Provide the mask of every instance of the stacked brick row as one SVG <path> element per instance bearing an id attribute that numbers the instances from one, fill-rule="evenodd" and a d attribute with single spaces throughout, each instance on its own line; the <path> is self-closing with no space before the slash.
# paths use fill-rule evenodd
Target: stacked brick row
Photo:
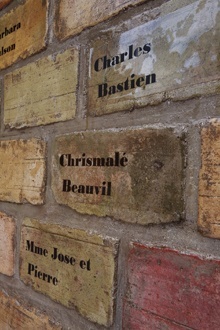
<path id="1" fill-rule="evenodd" d="M 219 329 L 220 286 L 219 147 L 220 136 L 219 105 L 219 39 L 220 31 L 218 2 L 210 0 L 161 1 L 127 0 L 96 1 L 46 0 L 39 1 L 33 0 L 15 1 L 5 0 L 0 3 L 0 89 L 1 108 L 0 143 L 0 329 L 7 329 L 150 329 Z"/>

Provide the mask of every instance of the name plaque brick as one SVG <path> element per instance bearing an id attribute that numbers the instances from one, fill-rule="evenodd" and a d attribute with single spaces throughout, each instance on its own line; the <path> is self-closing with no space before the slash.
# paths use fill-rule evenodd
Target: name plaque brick
<path id="1" fill-rule="evenodd" d="M 21 58 L 25 58 L 43 49 L 46 45 L 47 21 L 46 23 L 47 15 L 47 1 L 26 0 L 23 5 L 22 3 L 14 9 L 0 18 L 0 69 L 6 68 Z"/>
<path id="2" fill-rule="evenodd" d="M 216 238 L 220 238 L 220 165 L 220 121 L 213 119 L 211 122 L 201 129 L 201 157 L 202 162 L 200 171 L 199 182 L 199 211 L 198 222 L 199 230 L 206 236 Z"/>
<path id="3" fill-rule="evenodd" d="M 0 141 L 0 199 L 1 201 L 5 201 L 19 203 L 23 203 L 28 202 L 32 204 L 41 204 L 44 202 L 45 180 L 45 174 L 46 170 L 45 159 L 46 145 L 44 141 L 33 138 L 29 140 L 14 140 Z"/>
<path id="4" fill-rule="evenodd" d="M 183 7 L 182 1 L 177 4 L 175 0 L 161 5 L 159 14 L 157 8 L 150 11 L 151 20 L 141 25 L 123 33 L 115 32 L 115 29 L 104 32 L 92 42 L 90 47 L 89 70 L 88 103 L 88 110 L 91 116 L 101 115 L 122 110 L 130 110 L 150 104 L 157 104 L 168 99 L 181 100 L 205 94 L 216 93 L 219 82 L 218 57 L 220 49 L 219 42 L 220 24 L 217 18 L 219 11 L 218 2 L 210 0 L 194 1 Z"/>
<path id="5" fill-rule="evenodd" d="M 70 308 L 75 308 L 85 317 L 92 321 L 107 326 L 111 326 L 113 319 L 114 289 L 115 264 L 115 260 L 117 253 L 118 242 L 117 240 L 90 234 L 78 229 L 73 229 L 50 224 L 42 224 L 35 220 L 25 219 L 22 227 L 20 255 L 20 276 L 24 283 L 30 286 L 35 290 L 47 295 L 54 300 Z"/>
<path id="6" fill-rule="evenodd" d="M 55 198 L 58 203 L 67 205 L 81 213 L 94 214 L 98 216 L 112 216 L 113 218 L 129 222 L 143 224 L 177 221 L 181 218 L 183 210 L 183 200 L 182 196 L 184 152 L 182 139 L 173 133 L 173 129 L 148 129 L 142 128 L 140 129 L 113 131 L 85 132 L 62 136 L 56 139 L 53 149 L 52 186 Z"/>
<path id="7" fill-rule="evenodd" d="M 4 123 L 6 126 L 19 128 L 27 126 L 33 126 L 44 125 L 56 122 L 73 119 L 75 117 L 76 105 L 76 93 L 78 77 L 78 50 L 71 48 L 59 54 L 54 54 L 39 60 L 26 66 L 16 70 L 6 75 L 4 79 Z"/>

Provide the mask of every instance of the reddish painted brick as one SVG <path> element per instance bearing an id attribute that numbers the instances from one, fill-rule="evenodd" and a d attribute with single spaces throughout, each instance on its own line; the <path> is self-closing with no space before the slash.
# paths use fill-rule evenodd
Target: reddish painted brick
<path id="1" fill-rule="evenodd" d="M 12 2 L 12 0 L 1 0 L 0 3 L 0 9 L 1 9 L 6 6 Z"/>
<path id="2" fill-rule="evenodd" d="M 175 251 L 165 248 L 151 248 L 140 244 L 134 243 L 129 253 L 128 266 L 128 277 L 127 292 L 124 304 L 123 329 L 136 330 L 150 330 L 154 329 L 173 330 L 181 329 L 216 330 L 220 330 L 220 298 L 219 294 L 220 290 L 220 261 L 203 259 L 193 255 L 185 255 Z"/>

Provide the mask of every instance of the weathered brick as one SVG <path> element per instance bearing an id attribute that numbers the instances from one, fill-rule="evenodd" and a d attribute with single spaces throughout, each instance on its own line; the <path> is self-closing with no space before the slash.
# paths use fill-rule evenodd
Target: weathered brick
<path id="1" fill-rule="evenodd" d="M 24 283 L 31 286 L 35 290 L 47 295 L 54 300 L 70 308 L 75 308 L 85 317 L 94 322 L 108 326 L 112 324 L 113 318 L 114 291 L 115 261 L 117 250 L 117 241 L 108 237 L 103 237 L 96 235 L 89 234 L 81 230 L 58 226 L 50 224 L 42 224 L 34 220 L 26 219 L 22 227 L 20 258 L 21 262 L 20 267 L 20 276 Z"/>
<path id="2" fill-rule="evenodd" d="M 183 174 L 184 150 L 181 138 L 174 134 L 173 129 L 131 129 L 119 131 L 106 131 L 78 133 L 57 137 L 53 150 L 52 183 L 53 194 L 58 203 L 67 205 L 81 213 L 94 214 L 98 216 L 111 216 L 117 219 L 134 223 L 144 224 L 177 221 L 181 218 L 183 210 L 183 198 L 182 194 L 183 184 Z M 73 158 L 74 166 L 70 166 Z M 75 159 L 81 157 L 81 162 Z M 99 161 L 103 162 L 100 167 Z"/>
<path id="3" fill-rule="evenodd" d="M 200 230 L 204 235 L 216 238 L 220 238 L 220 170 L 220 123 L 218 120 L 214 120 L 205 127 L 201 128 L 201 155 L 202 161 L 199 178 L 199 206 L 198 225 Z"/>
<path id="4" fill-rule="evenodd" d="M 4 15 L 0 19 L 0 33 L 1 37 L 0 42 L 0 69 L 6 68 L 21 58 L 25 58 L 41 50 L 46 47 L 47 19 L 47 0 L 43 1 L 27 0 L 22 4 L 18 5 L 15 9 Z M 3 6 L 5 3 L 3 0 Z"/>
<path id="5" fill-rule="evenodd" d="M 220 23 L 218 19 L 219 9 L 217 2 L 208 0 L 193 0 L 184 6 L 184 2 L 169 1 L 162 4 L 159 11 L 157 7 L 150 12 L 151 20 L 137 27 L 122 33 L 115 33 L 115 28 L 100 35 L 90 44 L 88 100 L 88 111 L 90 115 L 96 116 L 119 111 L 130 110 L 151 104 L 155 105 L 166 100 L 183 100 L 207 94 L 219 94 L 219 83 L 218 56 L 220 49 L 219 43 Z M 148 12 L 141 15 L 148 16 Z"/>
<path id="6" fill-rule="evenodd" d="M 14 274 L 14 248 L 15 232 L 16 228 L 14 220 L 12 218 L 1 212 L 0 213 L 0 271 L 1 273 L 6 275 L 11 276 Z"/>
<path id="7" fill-rule="evenodd" d="M 45 153 L 46 145 L 42 140 L 34 139 L 27 140 L 14 140 L 0 141 L 0 199 L 2 201 L 21 203 L 28 202 L 32 204 L 42 204 L 44 200 L 45 180 L 45 173 L 46 169 L 45 162 Z"/>
<path id="8" fill-rule="evenodd" d="M 4 81 L 4 125 L 18 128 L 26 126 L 34 126 L 47 124 L 71 119 L 75 117 L 76 103 L 76 96 L 78 69 L 78 51 L 75 49 L 69 49 L 63 53 L 49 56 L 28 65 L 12 72 L 5 76 Z"/>
<path id="9" fill-rule="evenodd" d="M 134 6 L 147 0 L 109 0 L 108 2 L 104 0 L 77 1 L 67 0 L 63 0 L 59 2 L 57 18 L 56 23 L 56 34 L 59 39 L 65 39 L 72 35 L 78 34 L 79 33 L 86 28 L 93 26 L 101 22 L 118 13 L 122 10 L 130 6 Z"/>
<path id="10" fill-rule="evenodd" d="M 145 246 L 134 242 L 129 252 L 128 265 L 128 274 L 127 293 L 124 301 L 123 324 L 123 329 L 136 330 L 169 329 L 175 330 L 186 329 L 209 329 L 218 330 L 220 323 L 220 316 L 219 314 L 220 302 L 219 292 L 220 288 L 220 261 L 199 258 L 198 256 L 182 254 L 167 248 L 154 248 Z"/>
<path id="11" fill-rule="evenodd" d="M 63 328 L 56 323 L 50 320 L 49 317 L 42 313 L 32 307 L 24 307 L 21 302 L 14 298 L 9 296 L 4 293 L 0 291 L 0 330 L 20 330 L 18 329 L 28 330 L 32 329 L 39 330 L 52 330 L 57 329 L 61 330 Z"/>
<path id="12" fill-rule="evenodd" d="M 6 6 L 12 2 L 12 0 L 1 0 L 0 6 L 0 10 L 1 9 Z"/>

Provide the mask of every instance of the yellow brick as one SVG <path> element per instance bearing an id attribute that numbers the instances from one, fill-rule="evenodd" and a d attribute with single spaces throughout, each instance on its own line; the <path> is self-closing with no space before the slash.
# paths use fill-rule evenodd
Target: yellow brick
<path id="1" fill-rule="evenodd" d="M 1 212 L 0 213 L 0 272 L 6 275 L 11 276 L 14 274 L 14 256 L 15 236 L 15 231 L 16 229 L 14 220 L 12 218 Z"/>
<path id="2" fill-rule="evenodd" d="M 202 128 L 201 133 L 201 139 L 202 143 L 201 152 L 202 164 L 199 177 L 199 210 L 198 223 L 199 229 L 204 235 L 216 238 L 220 238 L 220 122 L 217 120 L 212 120 L 206 127 Z"/>
<path id="3" fill-rule="evenodd" d="M 43 224 L 31 219 L 26 219 L 22 227 L 20 258 L 21 262 L 20 267 L 20 276 L 24 283 L 30 286 L 34 289 L 46 295 L 65 306 L 71 308 L 75 308 L 85 317 L 94 322 L 108 326 L 112 325 L 113 317 L 114 289 L 115 285 L 114 281 L 115 271 L 115 259 L 117 251 L 117 241 L 106 237 L 103 238 L 99 236 L 86 233 L 81 230 L 68 228 L 50 224 Z"/>
<path id="4" fill-rule="evenodd" d="M 0 69 L 6 68 L 21 58 L 25 58 L 43 49 L 46 45 L 47 21 L 46 23 L 47 15 L 47 1 L 26 0 L 23 5 L 19 5 L 13 10 L 6 14 L 0 18 L 0 33 L 2 38 L 0 40 Z M 5 29 L 12 32 L 8 34 Z"/>
<path id="5" fill-rule="evenodd" d="M 70 49 L 61 54 L 53 55 L 39 60 L 13 72 L 5 76 L 4 83 L 4 90 L 5 94 L 4 101 L 4 121 L 5 125 L 18 128 L 26 126 L 32 126 L 43 125 L 56 122 L 68 120 L 74 118 L 76 107 L 76 94 L 78 70 L 78 50 Z"/>
<path id="6" fill-rule="evenodd" d="M 84 0 L 78 1 L 67 0 L 63 0 L 59 2 L 58 16 L 56 22 L 56 33 L 59 39 L 64 39 L 72 35 L 78 34 L 83 30 L 88 27 L 93 26 L 105 20 L 121 11 L 129 6 L 134 6 L 147 0 L 111 0 L 107 1 L 103 0 L 92 0 L 88 1 Z"/>
<path id="7" fill-rule="evenodd" d="M 0 291 L 0 330 L 28 330 L 32 329 L 37 330 L 61 330 L 62 328 L 60 325 L 56 324 L 49 319 L 49 317 L 41 313 L 37 310 L 32 307 L 30 309 L 29 305 L 28 308 L 22 306 L 20 302 L 14 298 L 11 297 Z"/>
<path id="8" fill-rule="evenodd" d="M 44 200 L 45 180 L 45 173 L 46 169 L 45 162 L 45 150 L 46 146 L 44 142 L 33 138 L 29 140 L 16 140 L 0 141 L 0 165 L 1 169 L 0 174 L 0 200 L 18 203 L 28 202 L 32 204 L 42 204 Z"/>
<path id="9" fill-rule="evenodd" d="M 59 137 L 55 140 L 52 171 L 52 187 L 55 198 L 58 203 L 67 205 L 80 213 L 89 214 L 94 214 L 98 216 L 110 216 L 123 221 L 142 224 L 178 221 L 183 209 L 182 191 L 183 165 L 184 153 L 180 139 L 169 129 L 159 130 L 147 129 L 140 129 L 117 131 L 113 132 L 107 131 L 78 133 Z M 99 161 L 90 161 L 94 158 L 104 159 L 104 165 L 100 166 Z M 85 158 L 77 163 L 76 158 Z M 121 159 L 121 166 L 116 159 Z"/>
<path id="10" fill-rule="evenodd" d="M 160 16 L 158 16 L 158 8 L 151 11 L 152 20 L 125 32 L 116 34 L 114 29 L 108 31 L 92 41 L 90 46 L 88 100 L 88 110 L 90 115 L 96 116 L 119 111 L 130 110 L 148 105 L 155 105 L 169 99 L 182 100 L 210 94 L 219 94 L 220 89 L 219 76 L 219 57 L 220 48 L 219 44 L 220 24 L 218 19 L 219 9 L 216 1 L 192 1 L 184 7 L 184 2 L 177 2 L 172 0 L 160 6 Z"/>

